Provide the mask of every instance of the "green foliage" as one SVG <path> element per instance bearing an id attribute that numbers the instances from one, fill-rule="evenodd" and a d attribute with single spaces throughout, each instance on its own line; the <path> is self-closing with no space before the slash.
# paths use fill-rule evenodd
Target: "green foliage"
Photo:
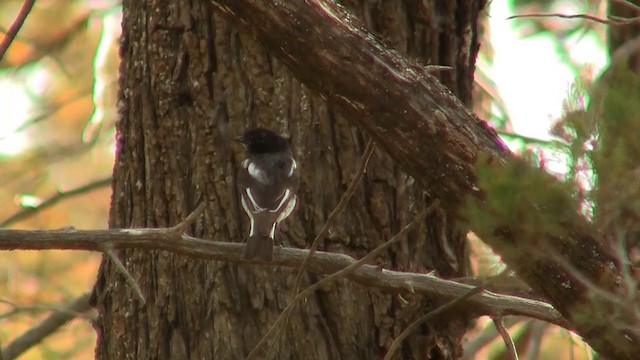
<path id="1" fill-rule="evenodd" d="M 599 137 L 599 146 L 594 157 L 596 169 L 601 175 L 606 177 L 615 176 L 632 168 L 640 163 L 640 112 L 640 76 L 627 67 L 622 67 L 613 72 L 604 93 L 601 118 L 598 125 Z"/>
<path id="2" fill-rule="evenodd" d="M 594 196 L 596 204 L 596 220 L 600 226 L 620 238 L 625 238 L 627 249 L 637 246 L 640 229 L 640 76 L 624 65 L 615 67 L 615 71 L 611 71 L 601 85 L 601 97 L 598 116 L 598 144 L 592 155 L 595 173 L 597 173 L 597 187 Z"/>
<path id="3" fill-rule="evenodd" d="M 576 216 L 577 203 L 572 195 L 572 186 L 559 181 L 553 176 L 532 166 L 533 157 L 525 158 L 515 159 L 506 165 L 498 167 L 489 164 L 484 158 L 478 165 L 477 181 L 483 192 L 482 199 L 470 199 L 464 208 L 465 217 L 481 238 L 491 237 L 505 242 L 499 253 L 506 257 L 519 256 L 530 253 L 521 248 L 526 245 L 532 251 L 539 251 L 543 238 L 565 238 L 566 229 L 561 226 Z M 527 257 L 516 261 L 533 261 L 533 257 Z M 517 245 L 519 251 L 509 251 Z M 531 206 L 523 206 L 523 204 L 533 204 L 533 212 Z M 501 233 L 502 229 L 510 234 Z"/>

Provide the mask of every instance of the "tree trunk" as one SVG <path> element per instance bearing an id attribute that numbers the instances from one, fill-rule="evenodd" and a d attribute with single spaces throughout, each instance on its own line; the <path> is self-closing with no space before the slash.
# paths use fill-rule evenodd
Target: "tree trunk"
<path id="1" fill-rule="evenodd" d="M 288 70 L 252 38 L 212 12 L 206 2 L 124 1 L 117 143 L 110 228 L 165 227 L 175 225 L 202 201 L 206 202 L 205 214 L 191 229 L 196 236 L 221 241 L 241 241 L 249 230 L 235 192 L 235 170 L 243 158 L 243 151 L 230 140 L 250 127 L 266 126 L 291 137 L 293 151 L 302 169 L 299 212 L 286 221 L 281 235 L 286 246 L 308 248 L 355 172 L 367 138 L 298 82 Z M 142 290 L 147 305 L 140 304 L 114 264 L 104 258 L 94 295 L 99 310 L 97 356 L 101 359 L 244 359 L 293 297 L 295 270 L 202 261 L 166 253 L 126 250 L 117 254 Z M 318 292 L 294 313 L 273 352 L 275 358 L 314 359 L 376 359 L 384 355 L 392 340 L 412 321 L 440 304 L 429 298 L 403 299 L 342 280 Z M 441 73 L 441 80 L 470 107 L 474 64 L 477 48 L 476 23 L 483 1 L 377 2 L 349 1 L 344 5 L 387 45 L 424 63 L 454 66 L 454 70 Z M 417 212 L 430 204 L 412 178 L 403 173 L 383 151 L 375 150 L 366 173 L 345 212 L 336 221 L 321 248 L 360 257 L 399 231 Z M 452 218 L 441 211 L 409 234 L 401 244 L 393 247 L 379 264 L 388 268 L 422 271 L 435 268 L 444 278 L 466 275 L 465 231 L 456 231 Z M 460 342 L 469 320 L 462 315 L 449 315 L 430 325 L 424 325 L 404 342 L 397 359 L 452 359 L 461 356 Z M 319 280 L 314 274 L 306 274 L 306 285 Z"/>
<path id="2" fill-rule="evenodd" d="M 608 28 L 608 34 L 607 43 L 609 54 L 612 58 L 612 62 L 623 59 L 617 59 L 617 57 L 625 57 L 624 61 L 629 68 L 637 73 L 640 72 L 640 53 L 638 43 L 638 36 L 640 36 L 640 31 L 637 26 L 619 26 L 613 25 Z M 609 4 L 608 15 L 625 19 L 637 19 L 639 15 L 637 8 L 640 7 L 640 1 L 636 0 L 628 0 L 624 2 L 610 1 Z M 620 51 L 626 52 L 622 55 Z"/>

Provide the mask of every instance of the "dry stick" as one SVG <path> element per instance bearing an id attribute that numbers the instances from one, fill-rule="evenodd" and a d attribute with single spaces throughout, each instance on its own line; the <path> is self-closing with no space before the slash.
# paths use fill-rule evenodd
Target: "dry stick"
<path id="1" fill-rule="evenodd" d="M 113 247 L 109 244 L 104 244 L 101 251 L 109 258 L 114 265 L 117 271 L 123 275 L 127 284 L 131 287 L 142 305 L 146 305 L 146 300 L 138 284 L 131 274 L 117 256 L 113 253 Z M 204 208 L 205 202 L 201 202 L 191 214 L 174 226 L 168 229 L 170 233 L 180 235 L 184 233 L 189 225 L 191 225 L 199 215 L 203 212 Z"/>
<path id="2" fill-rule="evenodd" d="M 345 208 L 355 191 L 357 186 L 365 172 L 370 158 L 375 148 L 375 141 L 371 138 L 367 144 L 360 161 L 360 165 L 353 177 L 351 182 L 343 195 L 334 209 L 328 217 L 323 227 L 313 241 L 308 254 L 301 265 L 295 280 L 295 289 L 294 294 L 298 293 L 301 284 L 302 276 L 310 259 L 315 253 L 320 241 L 328 232 L 334 220 L 337 216 Z"/>
<path id="3" fill-rule="evenodd" d="M 112 248 L 108 246 L 104 246 L 102 251 L 109 259 L 113 264 L 118 272 L 125 278 L 125 282 L 132 288 L 136 296 L 143 305 L 146 305 L 146 301 L 142 292 L 136 281 L 120 260 L 114 253 Z"/>
<path id="4" fill-rule="evenodd" d="M 640 22 L 640 18 L 637 17 L 633 18 L 626 18 L 616 17 L 610 16 L 606 19 L 601 18 L 594 15 L 586 14 L 570 14 L 572 15 L 557 13 L 532 13 L 530 14 L 525 14 L 515 15 L 505 18 L 508 20 L 523 18 L 544 18 L 553 17 L 567 19 L 585 19 L 604 24 L 621 26 L 626 25 L 632 25 L 636 24 Z"/>
<path id="5" fill-rule="evenodd" d="M 106 243 L 115 249 L 140 249 L 148 251 L 165 251 L 192 258 L 241 264 L 250 263 L 293 268 L 298 269 L 309 251 L 295 248 L 282 248 L 271 262 L 256 260 L 247 261 L 243 256 L 245 245 L 238 242 L 218 241 L 197 238 L 184 234 L 177 236 L 168 228 L 159 229 L 140 228 L 132 229 L 78 230 L 73 229 L 51 230 L 14 230 L 0 229 L 0 250 L 67 250 L 100 252 Z M 451 299 L 464 295 L 474 287 L 470 285 L 439 278 L 429 274 L 382 270 L 373 265 L 364 265 L 346 277 L 365 287 L 376 288 L 386 292 L 395 293 L 409 292 L 420 295 Z M 486 291 L 470 300 L 477 311 L 474 315 L 518 315 L 543 320 L 571 330 L 566 320 L 550 304 L 534 299 Z M 332 274 L 357 262 L 349 255 L 318 251 L 309 263 L 308 270 L 320 274 Z"/>
<path id="6" fill-rule="evenodd" d="M 0 314 L 0 320 L 19 314 L 27 312 L 29 313 L 42 312 L 49 312 L 53 311 L 58 312 L 66 312 L 73 316 L 78 317 L 84 317 L 89 320 L 93 317 L 86 317 L 81 313 L 76 312 L 61 308 L 59 306 L 49 305 L 43 305 L 39 304 L 33 305 L 25 305 L 17 304 L 8 300 L 0 299 L 0 303 L 6 304 L 14 308 L 4 313 Z"/>
<path id="7" fill-rule="evenodd" d="M 3 59 L 6 52 L 15 38 L 17 34 L 23 25 L 35 2 L 35 0 L 25 0 L 15 20 L 5 35 L 3 40 L 0 46 L 0 61 Z"/>
<path id="8" fill-rule="evenodd" d="M 502 338 L 505 344 L 509 360 L 518 360 L 518 356 L 514 341 L 513 340 L 504 325 L 502 317 L 494 317 L 492 320 L 498 332 Z"/>
<path id="9" fill-rule="evenodd" d="M 477 353 L 496 339 L 499 335 L 496 330 L 495 326 L 487 324 L 475 338 L 469 339 L 469 341 L 465 342 L 463 346 L 463 355 L 460 360 L 472 360 L 477 358 Z M 512 316 L 504 319 L 503 323 L 506 322 L 505 326 L 510 327 L 515 325 L 524 320 L 518 316 Z"/>
<path id="10" fill-rule="evenodd" d="M 206 202 L 202 201 L 191 213 L 180 222 L 174 226 L 170 228 L 170 232 L 172 232 L 175 234 L 181 234 L 185 233 L 188 227 L 193 223 L 194 223 L 197 217 L 202 214 L 205 208 Z"/>
<path id="11" fill-rule="evenodd" d="M 302 280 L 302 275 L 306 269 L 307 265 L 309 261 L 315 253 L 321 239 L 325 237 L 338 214 L 342 212 L 349 202 L 355 191 L 357 186 L 365 172 L 370 158 L 375 148 L 375 141 L 371 138 L 368 142 L 361 158 L 359 167 L 353 177 L 347 189 L 340 199 L 338 203 L 329 215 L 323 226 L 313 241 L 309 251 L 298 271 L 294 284 L 294 294 L 298 294 Z M 286 326 L 288 319 L 288 315 L 281 314 L 281 316 L 287 316 L 282 322 L 283 326 L 279 328 L 278 332 L 275 336 L 275 339 L 279 339 Z M 267 358 L 272 358 L 271 351 Z M 271 350 L 272 352 L 275 348 L 275 345 Z"/>
<path id="12" fill-rule="evenodd" d="M 393 342 L 383 360 L 390 360 L 401 344 L 403 340 L 407 338 L 420 324 L 434 317 L 474 296 L 485 290 L 486 283 L 477 286 L 465 294 L 444 304 L 430 312 L 422 316 L 408 326 Z"/>
<path id="13" fill-rule="evenodd" d="M 0 223 L 0 229 L 9 226 L 34 214 L 39 211 L 43 210 L 50 207 L 67 198 L 83 194 L 109 185 L 111 182 L 111 177 L 101 179 L 71 190 L 65 191 L 60 191 L 55 195 L 45 200 L 36 207 L 30 208 L 24 208 Z"/>
<path id="14" fill-rule="evenodd" d="M 332 274 L 312 285 L 308 287 L 303 291 L 296 295 L 294 299 L 288 304 L 281 315 L 273 324 L 245 360 L 248 360 L 255 358 L 260 347 L 267 341 L 269 337 L 278 327 L 293 309 L 296 302 L 311 295 L 316 290 L 326 285 L 333 280 L 346 276 L 355 271 L 360 267 L 376 257 L 392 245 L 402 239 L 404 235 L 422 220 L 433 212 L 440 204 L 440 200 L 434 200 L 430 206 L 422 211 L 408 224 L 399 232 L 386 242 L 382 244 L 356 262 L 339 271 Z"/>
<path id="15" fill-rule="evenodd" d="M 38 325 L 28 330 L 19 337 L 14 340 L 2 350 L 3 360 L 11 360 L 15 359 L 30 348 L 58 330 L 62 326 L 71 320 L 75 318 L 77 313 L 82 313 L 91 309 L 88 300 L 91 293 L 86 293 L 77 299 L 62 311 L 57 311 L 43 321 Z"/>

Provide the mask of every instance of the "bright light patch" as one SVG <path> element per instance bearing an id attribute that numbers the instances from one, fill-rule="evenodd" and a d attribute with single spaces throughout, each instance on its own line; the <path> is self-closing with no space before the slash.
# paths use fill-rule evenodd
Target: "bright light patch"
<path id="1" fill-rule="evenodd" d="M 93 69 L 94 81 L 93 85 L 92 98 L 94 106 L 94 111 L 88 124 L 82 136 L 83 142 L 91 142 L 97 131 L 104 120 L 105 114 L 105 90 L 109 81 L 113 74 L 109 74 L 106 66 L 109 59 L 109 50 L 114 45 L 115 39 L 120 35 L 120 24 L 121 20 L 119 12 L 114 12 L 104 16 L 99 19 L 102 29 L 100 39 L 97 46 L 93 61 Z"/>
<path id="2" fill-rule="evenodd" d="M 508 109 L 514 132 L 541 139 L 550 139 L 548 132 L 554 118 L 558 118 L 561 113 L 562 100 L 566 96 L 568 87 L 573 81 L 573 75 L 569 72 L 555 53 L 550 39 L 539 37 L 533 37 L 525 39 L 518 38 L 517 34 L 512 31 L 512 24 L 514 20 L 505 20 L 511 14 L 508 7 L 508 2 L 492 2 L 490 19 L 492 35 L 492 41 L 495 51 L 493 70 L 493 79 L 498 87 Z"/>
<path id="3" fill-rule="evenodd" d="M 0 80 L 0 109 L 2 109 L 2 118 L 0 122 L 0 156 L 9 156 L 17 154 L 22 151 L 27 147 L 28 141 L 27 137 L 24 133 L 14 132 L 27 118 L 30 107 L 30 100 L 23 90 L 21 86 L 10 80 Z"/>
<path id="4" fill-rule="evenodd" d="M 39 94 L 43 94 L 51 82 L 51 76 L 49 72 L 45 68 L 41 66 L 34 66 L 32 71 L 30 71 L 28 77 L 26 81 L 27 88 L 32 92 Z"/>
<path id="5" fill-rule="evenodd" d="M 16 201 L 18 205 L 24 208 L 35 208 L 39 206 L 42 202 L 43 201 L 39 198 L 33 195 L 29 194 L 22 194 L 16 197 Z"/>
<path id="6" fill-rule="evenodd" d="M 567 96 L 576 76 L 568 65 L 558 56 L 552 38 L 541 36 L 533 36 L 521 39 L 512 29 L 513 22 L 519 20 L 505 20 L 512 15 L 507 1 L 493 1 L 491 5 L 490 23 L 492 44 L 495 50 L 493 68 L 491 72 L 492 79 L 496 84 L 505 103 L 515 132 L 527 136 L 540 139 L 552 139 L 549 130 L 553 123 L 561 117 L 563 101 Z M 600 47 L 597 39 L 593 36 L 583 36 L 570 43 L 570 57 L 580 64 L 591 64 L 596 73 L 606 64 L 606 52 Z"/>

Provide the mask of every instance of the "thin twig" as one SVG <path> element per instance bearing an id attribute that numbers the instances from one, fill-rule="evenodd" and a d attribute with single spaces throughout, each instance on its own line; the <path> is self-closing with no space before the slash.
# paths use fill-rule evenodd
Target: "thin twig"
<path id="1" fill-rule="evenodd" d="M 113 253 L 113 248 L 107 244 L 103 246 L 102 252 L 108 257 L 115 266 L 116 270 L 124 276 L 126 282 L 133 290 L 142 305 L 146 305 L 146 301 L 141 289 L 131 274 L 117 256 Z M 168 232 L 182 236 L 188 226 L 192 224 L 195 220 L 204 210 L 205 202 L 203 201 L 198 205 L 194 211 L 190 213 L 187 217 L 174 226 L 167 229 Z"/>
<path id="2" fill-rule="evenodd" d="M 255 359 L 259 350 L 268 340 L 271 335 L 281 324 L 295 307 L 294 305 L 300 300 L 306 298 L 318 289 L 326 285 L 330 282 L 340 278 L 345 277 L 375 258 L 389 247 L 403 238 L 405 234 L 436 209 L 440 204 L 439 200 L 435 200 L 430 206 L 422 211 L 408 224 L 399 232 L 386 242 L 382 244 L 356 262 L 332 274 L 312 285 L 308 287 L 303 291 L 296 295 L 292 301 L 287 306 L 254 348 L 249 354 L 245 360 Z"/>
<path id="3" fill-rule="evenodd" d="M 206 202 L 202 201 L 189 215 L 180 222 L 171 228 L 171 232 L 172 231 L 180 235 L 186 232 L 187 228 L 196 220 L 199 215 L 201 215 L 205 208 Z"/>
<path id="4" fill-rule="evenodd" d="M 4 313 L 0 314 L 0 320 L 19 314 L 24 313 L 47 312 L 53 311 L 60 312 L 67 312 L 71 315 L 77 317 L 84 317 L 83 313 L 74 312 L 67 309 L 63 309 L 56 305 L 47 305 L 41 304 L 29 305 L 25 305 L 17 304 L 11 301 L 3 299 L 0 299 L 0 303 L 6 304 L 12 307 L 12 309 Z"/>
<path id="5" fill-rule="evenodd" d="M 127 284 L 131 287 L 141 303 L 146 306 L 146 301 L 142 292 L 136 281 L 131 274 L 122 263 L 119 258 L 115 255 L 112 248 L 105 246 L 102 251 L 111 261 L 114 265 L 117 271 L 124 277 Z"/>
<path id="6" fill-rule="evenodd" d="M 302 276 L 305 270 L 309 260 L 315 253 L 321 239 L 325 237 L 338 214 L 342 212 L 349 202 L 355 191 L 357 186 L 365 172 L 370 158 L 375 148 L 375 141 L 371 138 L 366 146 L 366 147 L 360 161 L 360 165 L 353 177 L 351 182 L 336 206 L 330 214 L 322 228 L 313 241 L 308 254 L 301 266 L 296 277 L 294 294 L 298 293 L 301 284 Z"/>
<path id="7" fill-rule="evenodd" d="M 497 331 L 502 338 L 505 344 L 509 360 L 518 360 L 518 356 L 515 344 L 513 340 L 505 327 L 501 317 L 494 317 L 492 320 Z"/>
<path id="8" fill-rule="evenodd" d="M 430 312 L 422 316 L 409 325 L 393 342 L 383 360 L 390 360 L 401 344 L 415 329 L 424 322 L 429 320 L 474 296 L 484 291 L 486 284 L 482 284 L 473 288 L 463 295 L 444 304 Z"/>
<path id="9" fill-rule="evenodd" d="M 571 15 L 559 13 L 533 13 L 529 14 L 523 14 L 515 15 L 505 18 L 508 20 L 523 18 L 551 18 L 549 17 L 568 19 L 584 19 L 608 25 L 615 25 L 619 26 L 628 25 L 632 25 L 636 24 L 640 22 L 640 18 L 636 17 L 632 18 L 625 18 L 610 16 L 606 19 L 601 18 L 597 16 L 584 13 L 585 14 L 571 14 Z"/>
<path id="10" fill-rule="evenodd" d="M 443 71 L 450 71 L 454 70 L 454 67 L 450 66 L 442 65 L 428 65 L 424 66 L 424 68 L 427 72 L 432 73 L 437 73 Z"/>
<path id="11" fill-rule="evenodd" d="M 6 33 L 3 40 L 0 44 L 0 62 L 3 59 L 6 52 L 15 38 L 17 34 L 23 25 L 28 15 L 32 9 L 35 3 L 35 0 L 25 0 L 16 18 L 11 26 Z"/>
<path id="12" fill-rule="evenodd" d="M 375 141 L 371 138 L 367 144 L 359 163 L 359 166 L 348 187 L 340 199 L 338 203 L 329 215 L 323 226 L 314 239 L 308 253 L 298 271 L 294 284 L 294 290 L 293 294 L 298 294 L 301 284 L 303 275 L 309 261 L 315 253 L 320 242 L 326 235 L 337 217 L 346 207 L 354 193 L 361 179 L 365 172 L 370 158 L 375 148 Z M 282 324 L 274 338 L 279 339 L 288 322 L 288 315 L 290 312 L 285 315 L 280 315 L 285 317 L 281 323 Z M 272 358 L 271 353 L 266 358 Z"/>
<path id="13" fill-rule="evenodd" d="M 88 302 L 90 294 L 86 293 L 75 300 L 62 311 L 56 311 L 38 325 L 30 329 L 14 340 L 2 350 L 3 360 L 13 360 L 48 336 L 54 333 L 61 327 L 71 320 L 75 318 L 77 313 L 83 313 L 89 311 L 91 308 Z"/>
<path id="14" fill-rule="evenodd" d="M 491 324 L 487 323 L 483 328 L 480 333 L 475 336 L 474 338 L 470 339 L 463 344 L 463 355 L 461 360 L 472 360 L 477 358 L 478 352 L 490 343 L 494 341 L 499 335 L 491 322 Z M 505 326 L 509 328 L 524 320 L 521 317 L 511 316 L 504 319 L 504 322 L 506 322 Z"/>
<path id="15" fill-rule="evenodd" d="M 77 188 L 66 191 L 60 191 L 55 195 L 45 200 L 35 207 L 24 208 L 0 223 L 0 228 L 5 228 L 34 214 L 45 209 L 53 206 L 59 202 L 66 199 L 93 191 L 110 185 L 111 181 L 111 177 L 103 178 Z"/>

